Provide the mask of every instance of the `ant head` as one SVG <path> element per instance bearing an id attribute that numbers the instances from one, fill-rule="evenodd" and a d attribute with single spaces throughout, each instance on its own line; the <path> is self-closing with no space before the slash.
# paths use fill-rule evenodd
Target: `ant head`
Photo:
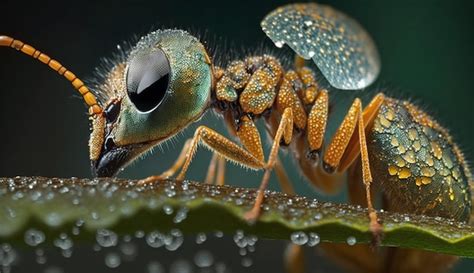
<path id="1" fill-rule="evenodd" d="M 98 176 L 112 176 L 140 155 L 173 136 L 198 119 L 209 106 L 211 88 L 213 79 L 211 63 L 205 48 L 197 39 L 186 32 L 179 30 L 165 30 L 153 32 L 142 38 L 134 47 L 128 55 L 125 62 L 119 63 L 109 71 L 103 84 L 99 86 L 98 92 L 107 96 L 103 114 L 93 120 L 93 129 L 90 140 L 90 157 L 94 174 Z"/>

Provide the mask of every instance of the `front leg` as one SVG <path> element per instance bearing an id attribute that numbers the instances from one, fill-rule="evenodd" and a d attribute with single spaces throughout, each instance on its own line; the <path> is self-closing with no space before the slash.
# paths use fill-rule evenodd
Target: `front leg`
<path id="1" fill-rule="evenodd" d="M 186 155 L 191 143 L 192 139 L 188 139 L 183 146 L 183 147 L 178 157 L 175 161 L 173 165 L 168 169 L 159 175 L 150 176 L 146 178 L 139 181 L 137 185 L 141 185 L 146 184 L 150 182 L 160 180 L 167 179 L 171 177 L 181 168 L 185 161 Z"/>
<path id="2" fill-rule="evenodd" d="M 183 166 L 176 180 L 183 180 L 199 144 L 202 143 L 214 152 L 215 152 L 222 156 L 228 160 L 233 161 L 239 164 L 252 169 L 259 170 L 265 168 L 265 163 L 257 158 L 248 151 L 238 145 L 215 131 L 205 126 L 200 126 L 196 131 L 188 149 L 186 153 L 186 158 Z"/>
<path id="3" fill-rule="evenodd" d="M 251 153 L 230 140 L 211 129 L 201 125 L 196 131 L 186 156 L 186 160 L 180 173 L 176 179 L 183 180 L 198 146 L 201 142 L 213 151 L 227 159 L 233 161 L 246 167 L 258 170 L 265 169 L 265 173 L 260 185 L 254 206 L 250 211 L 246 213 L 245 218 L 250 221 L 255 221 L 261 213 L 261 205 L 264 199 L 264 192 L 268 185 L 270 178 L 270 174 L 276 163 L 278 158 L 278 151 L 282 140 L 288 144 L 291 140 L 293 132 L 293 114 L 291 108 L 286 108 L 283 112 L 279 126 L 275 135 L 269 157 L 267 163 L 259 159 Z"/>
<path id="4" fill-rule="evenodd" d="M 260 214 L 261 210 L 261 206 L 263 202 L 264 198 L 264 192 L 268 185 L 270 178 L 270 174 L 276 163 L 278 158 L 278 153 L 281 141 L 284 140 L 285 144 L 289 144 L 292 138 L 293 132 L 293 113 L 291 108 L 286 108 L 283 112 L 280 122 L 279 126 L 274 137 L 272 146 L 268 160 L 264 165 L 265 171 L 264 176 L 261 182 L 256 199 L 255 203 L 252 209 L 245 216 L 246 219 L 250 221 L 255 221 Z"/>

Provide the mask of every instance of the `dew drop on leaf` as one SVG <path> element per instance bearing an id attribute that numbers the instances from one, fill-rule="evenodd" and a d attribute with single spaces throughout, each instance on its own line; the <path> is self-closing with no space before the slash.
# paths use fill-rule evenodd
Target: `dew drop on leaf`
<path id="1" fill-rule="evenodd" d="M 313 232 L 310 232 L 309 234 L 309 238 L 307 244 L 308 246 L 312 247 L 318 245 L 320 242 L 320 238 L 318 234 Z"/>
<path id="2" fill-rule="evenodd" d="M 96 240 L 98 244 L 102 247 L 107 247 L 116 246 L 117 244 L 117 235 L 115 232 L 105 229 L 99 229 L 96 234 Z"/>
<path id="3" fill-rule="evenodd" d="M 107 253 L 105 257 L 105 263 L 107 267 L 111 268 L 115 268 L 119 267 L 121 263 L 121 259 L 119 255 L 116 253 Z"/>
<path id="4" fill-rule="evenodd" d="M 45 240 L 45 235 L 42 231 L 35 229 L 30 229 L 26 231 L 24 237 L 25 243 L 29 245 L 30 246 L 36 246 L 44 242 Z"/>
<path id="5" fill-rule="evenodd" d="M 348 245 L 352 246 L 356 244 L 357 242 L 356 238 L 353 236 L 349 236 L 346 241 Z"/>
<path id="6" fill-rule="evenodd" d="M 296 231 L 298 232 L 293 232 L 290 237 L 291 240 L 294 244 L 299 245 L 303 245 L 307 243 L 308 241 L 308 237 L 305 233 L 301 231 Z"/>
<path id="7" fill-rule="evenodd" d="M 214 262 L 214 258 L 211 252 L 206 250 L 201 250 L 197 252 L 194 258 L 195 265 L 201 268 L 209 267 L 212 266 L 213 262 Z"/>

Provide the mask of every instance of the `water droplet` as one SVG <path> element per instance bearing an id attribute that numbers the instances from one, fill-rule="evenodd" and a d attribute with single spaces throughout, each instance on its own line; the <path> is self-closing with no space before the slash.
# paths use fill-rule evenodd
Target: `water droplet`
<path id="1" fill-rule="evenodd" d="M 25 243 L 29 245 L 30 246 L 36 246 L 44 242 L 45 240 L 45 234 L 41 231 L 34 229 L 30 229 L 26 231 L 24 237 Z"/>
<path id="2" fill-rule="evenodd" d="M 248 246 L 254 246 L 258 239 L 256 236 L 252 235 L 245 235 L 245 233 L 243 231 L 239 230 L 234 234 L 233 240 L 234 238 L 234 241 L 239 248 L 244 248 Z"/>
<path id="3" fill-rule="evenodd" d="M 187 181 L 183 181 L 182 186 L 182 190 L 184 191 L 188 191 L 189 189 L 189 182 Z"/>
<path id="4" fill-rule="evenodd" d="M 167 197 L 171 198 L 175 196 L 176 195 L 176 191 L 174 190 L 174 186 L 170 186 L 172 187 L 166 187 L 165 189 L 165 193 Z"/>
<path id="5" fill-rule="evenodd" d="M 215 237 L 220 238 L 222 238 L 224 234 L 223 233 L 222 231 L 217 231 L 214 233 Z"/>
<path id="6" fill-rule="evenodd" d="M 58 238 L 54 240 L 54 245 L 59 248 L 60 248 L 62 255 L 67 258 L 71 257 L 72 254 L 73 242 L 68 236 L 67 234 L 63 233 L 62 232 Z"/>
<path id="7" fill-rule="evenodd" d="M 191 273 L 192 271 L 192 267 L 190 263 L 188 261 L 180 259 L 181 260 L 177 260 L 171 264 L 169 271 L 171 273 Z"/>
<path id="8" fill-rule="evenodd" d="M 72 200 L 73 205 L 79 205 L 80 203 L 80 199 L 76 197 L 75 196 Z"/>
<path id="9" fill-rule="evenodd" d="M 294 244 L 299 245 L 303 245 L 307 243 L 308 241 L 308 237 L 305 233 L 301 231 L 296 231 L 298 232 L 293 232 L 290 237 L 291 240 Z"/>
<path id="10" fill-rule="evenodd" d="M 146 237 L 146 241 L 149 246 L 154 248 L 158 248 L 164 245 L 165 243 L 165 236 L 161 233 L 157 231 L 152 231 L 154 232 L 150 232 Z"/>
<path id="11" fill-rule="evenodd" d="M 132 238 L 130 235 L 124 235 L 122 239 L 124 242 L 131 242 Z"/>
<path id="12" fill-rule="evenodd" d="M 73 235 L 77 236 L 78 235 L 80 234 L 80 229 L 78 227 L 74 226 L 71 231 Z"/>
<path id="13" fill-rule="evenodd" d="M 99 220 L 100 218 L 99 214 L 97 212 L 93 211 L 92 213 L 91 211 L 91 218 L 94 220 Z"/>
<path id="14" fill-rule="evenodd" d="M 282 48 L 284 44 L 284 41 L 277 41 L 276 43 L 275 41 L 275 46 L 279 48 Z"/>
<path id="15" fill-rule="evenodd" d="M 57 266 L 48 266 L 44 271 L 44 273 L 63 273 L 64 271 L 63 269 Z"/>
<path id="16" fill-rule="evenodd" d="M 38 248 L 35 250 L 36 258 L 36 262 L 39 264 L 45 264 L 47 260 L 46 256 L 45 255 L 44 250 L 40 248 Z"/>
<path id="17" fill-rule="evenodd" d="M 253 253 L 254 251 L 255 253 L 255 246 L 253 245 L 249 245 L 247 248 L 248 251 Z"/>
<path id="18" fill-rule="evenodd" d="M 137 247 L 134 243 L 130 242 L 122 242 L 120 245 L 120 250 L 124 257 L 127 261 L 132 261 L 137 254 Z"/>
<path id="19" fill-rule="evenodd" d="M 34 191 L 30 193 L 30 196 L 31 200 L 36 202 L 37 201 L 41 198 L 42 194 L 40 191 Z"/>
<path id="20" fill-rule="evenodd" d="M 217 264 L 216 262 L 215 268 L 215 272 L 218 273 L 225 273 L 227 272 L 227 268 L 226 264 L 222 262 L 218 262 Z"/>
<path id="21" fill-rule="evenodd" d="M 163 207 L 163 211 L 164 211 L 166 215 L 171 215 L 173 212 L 173 208 L 169 205 L 164 205 Z"/>
<path id="22" fill-rule="evenodd" d="M 149 200 L 148 199 L 148 204 L 147 202 L 148 208 L 152 209 L 156 209 L 159 205 L 160 204 L 157 199 L 153 198 Z"/>
<path id="23" fill-rule="evenodd" d="M 322 215 L 321 213 L 317 213 L 313 216 L 314 220 L 321 220 L 323 216 Z"/>
<path id="24" fill-rule="evenodd" d="M 145 236 L 145 232 L 140 230 L 139 230 L 135 232 L 135 237 L 139 239 L 144 237 Z"/>
<path id="25" fill-rule="evenodd" d="M 84 220 L 80 219 L 78 220 L 77 220 L 75 224 L 77 228 L 78 227 L 79 228 L 83 226 L 84 224 Z"/>
<path id="26" fill-rule="evenodd" d="M 63 188 L 62 186 L 59 190 L 60 193 L 63 194 L 68 193 L 69 192 L 69 188 L 65 186 Z"/>
<path id="27" fill-rule="evenodd" d="M 107 267 L 112 268 L 116 268 L 121 265 L 121 260 L 120 256 L 116 253 L 107 253 L 105 257 L 105 263 Z"/>
<path id="28" fill-rule="evenodd" d="M 346 241 L 348 245 L 352 246 L 355 245 L 357 241 L 355 237 L 353 236 L 349 236 Z"/>
<path id="29" fill-rule="evenodd" d="M 11 266 L 15 260 L 16 258 L 16 253 L 14 249 L 12 248 L 10 244 L 4 243 L 0 245 L 0 265 L 7 268 Z"/>
<path id="30" fill-rule="evenodd" d="M 94 244 L 92 248 L 93 248 L 93 251 L 98 252 L 102 250 L 101 246 L 97 244 Z"/>
<path id="31" fill-rule="evenodd" d="M 252 266 L 253 262 L 251 258 L 249 257 L 244 257 L 243 259 L 242 257 L 241 263 L 243 267 L 248 267 Z"/>
<path id="32" fill-rule="evenodd" d="M 209 267 L 213 265 L 214 259 L 212 253 L 206 250 L 201 250 L 197 252 L 194 258 L 194 261 L 197 266 L 201 268 L 205 267 Z"/>
<path id="33" fill-rule="evenodd" d="M 309 234 L 309 238 L 307 244 L 308 246 L 312 247 L 318 245 L 320 242 L 320 238 L 318 234 L 316 233 L 310 232 Z"/>
<path id="34" fill-rule="evenodd" d="M 99 229 L 96 234 L 96 240 L 98 244 L 102 247 L 107 247 L 116 246 L 117 244 L 117 235 L 115 232 L 105 229 Z"/>
<path id="35" fill-rule="evenodd" d="M 46 223 L 51 226 L 55 227 L 60 225 L 62 221 L 60 215 L 58 213 L 52 212 L 53 213 L 49 213 L 46 217 Z"/>
<path id="36" fill-rule="evenodd" d="M 180 230 L 176 229 L 172 229 L 174 230 L 171 230 L 165 241 L 165 248 L 170 251 L 174 251 L 178 249 L 182 244 L 184 240 L 183 234 L 182 234 Z"/>
<path id="37" fill-rule="evenodd" d="M 186 207 L 182 207 L 184 208 L 179 209 L 176 214 L 173 220 L 174 223 L 176 224 L 180 223 L 185 220 L 187 216 L 188 210 Z"/>
<path id="38" fill-rule="evenodd" d="M 205 233 L 198 233 L 196 236 L 196 242 L 197 244 L 201 244 L 205 242 L 207 238 L 207 237 Z"/>
<path id="39" fill-rule="evenodd" d="M 16 192 L 12 197 L 13 200 L 19 200 L 23 198 L 24 197 L 24 193 L 22 192 Z"/>
<path id="40" fill-rule="evenodd" d="M 166 272 L 164 268 L 159 262 L 155 261 L 152 261 L 148 263 L 147 268 L 147 273 L 164 273 Z"/>

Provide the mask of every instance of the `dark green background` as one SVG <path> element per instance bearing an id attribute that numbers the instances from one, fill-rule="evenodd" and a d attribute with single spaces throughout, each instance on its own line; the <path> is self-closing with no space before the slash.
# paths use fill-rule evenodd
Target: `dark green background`
<path id="1" fill-rule="evenodd" d="M 469 159 L 474 158 L 474 144 L 471 140 L 474 135 L 473 100 L 472 87 L 474 80 L 474 58 L 472 51 L 474 40 L 474 8 L 466 1 L 375 1 L 324 1 L 357 19 L 373 37 L 381 53 L 382 73 L 373 88 L 385 89 L 391 95 L 416 101 L 436 117 L 442 125 L 446 125 Z M 285 1 L 110 1 L 95 3 L 62 1 L 54 3 L 3 2 L 1 6 L 0 32 L 28 42 L 60 61 L 80 77 L 87 78 L 102 57 L 110 57 L 117 44 L 136 35 L 141 35 L 155 28 L 178 27 L 201 33 L 207 32 L 209 37 L 223 38 L 233 51 L 260 47 L 266 39 L 259 27 L 259 21 L 268 12 Z M 89 132 L 89 126 L 84 107 L 68 83 L 43 66 L 11 50 L 3 49 L 0 53 L 0 99 L 2 106 L 0 110 L 1 176 L 28 175 L 89 177 L 90 173 L 87 144 Z M 128 168 L 122 176 L 136 178 L 158 173 L 170 165 L 179 151 L 185 136 L 181 136 L 152 155 Z M 233 174 L 247 173 L 237 179 L 231 174 L 228 183 L 256 187 L 261 175 L 232 168 L 229 172 Z M 199 180 L 203 178 L 210 153 L 198 153 L 198 159 L 193 165 L 188 177 Z M 314 191 L 303 182 L 290 163 L 290 171 L 299 193 L 314 196 Z M 221 123 L 211 116 L 203 120 L 209 125 L 222 131 Z M 458 267 L 457 272 L 472 272 L 474 262 L 465 262 L 465 270 Z M 186 137 L 192 134 L 192 129 L 185 132 Z M 217 52 L 226 55 L 230 52 Z"/>

